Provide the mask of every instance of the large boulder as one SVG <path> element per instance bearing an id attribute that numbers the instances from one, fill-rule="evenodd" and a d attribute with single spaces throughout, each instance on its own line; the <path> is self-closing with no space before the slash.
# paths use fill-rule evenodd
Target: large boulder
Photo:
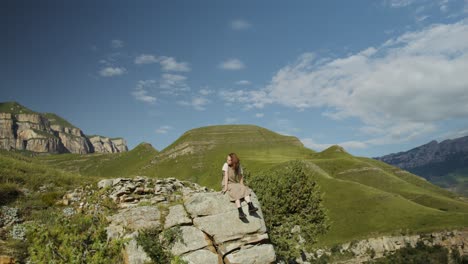
<path id="1" fill-rule="evenodd" d="M 135 237 L 139 231 L 156 228 L 159 232 L 159 241 L 164 241 L 166 234 L 175 235 L 175 239 L 171 239 L 167 249 L 172 255 L 180 257 L 191 264 L 220 263 L 272 263 L 277 259 L 269 239 L 260 205 L 254 193 L 251 198 L 255 206 L 259 208 L 256 214 L 247 216 L 247 220 L 241 221 L 238 217 L 238 211 L 234 203 L 230 202 L 227 195 L 212 191 L 193 183 L 179 181 L 174 178 L 160 179 L 156 180 L 143 177 L 135 178 L 123 178 L 103 180 L 97 185 L 107 191 L 107 196 L 117 203 L 118 212 L 108 217 L 110 222 L 107 231 L 109 240 L 122 237 L 129 237 L 133 238 L 125 247 L 126 263 L 133 263 L 138 264 L 147 259 L 146 254 L 141 258 L 137 257 L 141 249 L 136 243 Z M 248 212 L 247 204 L 243 201 L 243 211 Z M 131 196 L 131 200 L 121 198 Z M 143 191 L 149 188 L 153 191 Z"/>

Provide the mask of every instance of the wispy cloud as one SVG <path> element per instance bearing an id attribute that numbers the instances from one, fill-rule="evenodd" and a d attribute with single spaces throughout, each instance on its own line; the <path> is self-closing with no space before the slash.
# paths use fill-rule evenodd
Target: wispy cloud
<path id="1" fill-rule="evenodd" d="M 219 68 L 227 70 L 239 70 L 245 68 L 245 66 L 243 62 L 238 59 L 234 58 L 230 59 L 229 59 L 219 64 Z"/>
<path id="2" fill-rule="evenodd" d="M 110 46 L 115 49 L 116 49 L 124 47 L 124 42 L 122 40 L 114 39 L 115 40 L 111 40 Z"/>
<path id="3" fill-rule="evenodd" d="M 202 88 L 204 89 L 200 89 L 199 92 L 201 95 L 206 96 L 214 93 L 214 91 L 210 89 Z"/>
<path id="4" fill-rule="evenodd" d="M 155 130 L 156 133 L 161 134 L 165 134 L 169 132 L 169 130 L 172 130 L 173 128 L 174 127 L 167 125 L 163 125 L 165 126 L 162 126 Z"/>
<path id="5" fill-rule="evenodd" d="M 224 124 L 233 124 L 238 122 L 238 118 L 231 117 L 227 117 L 224 122 L 226 123 Z"/>
<path id="6" fill-rule="evenodd" d="M 267 86 L 258 90 L 237 90 L 220 94 L 225 101 L 243 103 L 248 107 L 262 108 L 267 104 L 274 103 L 297 109 L 319 108 L 324 109 L 323 115 L 335 120 L 350 118 L 358 118 L 363 124 L 363 131 L 372 132 L 373 139 L 364 143 L 374 145 L 385 144 L 413 139 L 436 130 L 438 122 L 451 119 L 462 119 L 468 117 L 468 94 L 465 89 L 468 85 L 468 76 L 465 71 L 468 67 L 468 21 L 464 20 L 457 23 L 444 25 L 433 25 L 418 31 L 410 32 L 389 40 L 377 48 L 371 47 L 351 55 L 334 59 L 322 59 L 311 53 L 304 53 L 293 63 L 287 65 L 278 71 Z"/>
<path id="7" fill-rule="evenodd" d="M 236 30 L 246 30 L 250 28 L 251 28 L 252 25 L 247 21 L 244 19 L 236 19 L 231 21 L 230 24 L 231 29 Z"/>
<path id="8" fill-rule="evenodd" d="M 190 87 L 187 85 L 186 80 L 188 78 L 182 75 L 165 73 L 166 74 L 162 74 L 161 79 L 159 83 L 159 87 L 161 91 L 161 93 L 165 94 L 174 95 L 178 95 L 185 92 L 190 91 Z"/>
<path id="9" fill-rule="evenodd" d="M 315 142 L 313 139 L 309 138 L 302 138 L 301 141 L 304 145 L 305 146 L 312 149 L 317 151 L 321 151 L 326 149 L 334 145 L 338 145 L 342 147 L 346 150 L 353 149 L 364 149 L 368 147 L 368 144 L 364 142 L 356 141 L 348 141 L 336 143 L 329 144 L 325 143 L 325 144 Z"/>
<path id="10" fill-rule="evenodd" d="M 249 85 L 252 83 L 250 81 L 246 80 L 242 80 L 238 81 L 234 84 L 241 85 Z"/>
<path id="11" fill-rule="evenodd" d="M 159 63 L 164 71 L 188 72 L 192 70 L 187 62 L 177 62 L 177 60 L 176 59 L 172 57 L 164 56 L 157 57 L 151 54 L 141 54 L 134 59 L 134 63 L 139 65 L 144 64 L 148 64 Z"/>
<path id="12" fill-rule="evenodd" d="M 138 56 L 137 56 L 134 61 L 135 64 L 148 64 L 157 63 L 158 61 L 158 60 L 154 55 L 148 54 L 142 54 Z"/>
<path id="13" fill-rule="evenodd" d="M 140 80 L 135 88 L 131 93 L 134 98 L 139 101 L 152 104 L 156 101 L 156 97 L 148 95 L 148 89 L 154 89 L 156 84 L 156 80 Z"/>
<path id="14" fill-rule="evenodd" d="M 386 5 L 395 8 L 399 8 L 409 6 L 413 4 L 418 2 L 418 0 L 385 0 L 384 3 Z"/>
<path id="15" fill-rule="evenodd" d="M 264 113 L 256 113 L 255 116 L 257 118 L 263 118 L 264 117 Z"/>
<path id="16" fill-rule="evenodd" d="M 99 74 L 104 77 L 109 77 L 122 75 L 122 74 L 126 73 L 126 69 L 123 67 L 105 67 L 99 71 Z"/>
<path id="17" fill-rule="evenodd" d="M 206 108 L 205 106 L 210 103 L 210 100 L 204 97 L 200 96 L 195 96 L 197 97 L 193 97 L 190 101 L 185 101 L 183 100 L 178 102 L 180 105 L 193 107 L 196 110 L 200 111 L 204 111 Z"/>
<path id="18" fill-rule="evenodd" d="M 164 71 L 173 71 L 186 72 L 191 71 L 191 68 L 190 68 L 188 63 L 186 62 L 178 62 L 174 59 L 176 58 L 163 56 L 159 58 L 159 61 Z"/>

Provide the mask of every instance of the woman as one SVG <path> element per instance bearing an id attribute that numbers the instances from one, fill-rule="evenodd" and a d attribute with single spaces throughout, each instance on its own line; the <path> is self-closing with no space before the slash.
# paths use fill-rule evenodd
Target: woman
<path id="1" fill-rule="evenodd" d="M 250 198 L 251 190 L 243 184 L 243 171 L 240 165 L 240 161 L 235 153 L 230 153 L 227 157 L 226 164 L 225 162 L 222 169 L 223 171 L 223 193 L 229 192 L 228 193 L 232 202 L 234 200 L 239 212 L 239 219 L 245 219 L 246 217 L 242 209 L 240 201 L 243 197 L 248 204 L 250 214 L 255 212 L 259 209 L 254 207 L 252 203 Z"/>

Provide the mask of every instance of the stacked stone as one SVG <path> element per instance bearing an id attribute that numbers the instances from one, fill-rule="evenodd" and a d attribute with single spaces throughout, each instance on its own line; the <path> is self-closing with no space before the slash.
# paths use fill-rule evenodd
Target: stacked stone
<path id="1" fill-rule="evenodd" d="M 181 241 L 175 242 L 169 249 L 173 255 L 178 256 L 189 263 L 272 263 L 277 259 L 272 245 L 270 244 L 262 213 L 260 209 L 257 215 L 249 215 L 246 222 L 240 221 L 234 204 L 230 202 L 227 196 L 190 182 L 180 181 L 174 178 L 160 179 L 150 179 L 143 177 L 137 177 L 133 179 L 123 178 L 102 180 L 98 184 L 99 188 L 107 188 L 109 197 L 117 204 L 119 209 L 117 213 L 108 217 L 109 223 L 107 230 L 108 239 L 129 238 L 129 242 L 125 246 L 124 255 L 125 263 L 140 264 L 150 261 L 148 256 L 136 241 L 138 231 L 153 228 L 160 228 L 166 230 L 173 229 L 179 231 Z M 256 207 L 260 208 L 258 200 L 253 194 L 252 200 Z"/>

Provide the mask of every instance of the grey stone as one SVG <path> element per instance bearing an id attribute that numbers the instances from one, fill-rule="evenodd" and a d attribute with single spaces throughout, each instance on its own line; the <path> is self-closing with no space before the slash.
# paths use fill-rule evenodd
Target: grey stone
<path id="1" fill-rule="evenodd" d="M 124 252 L 124 259 L 125 263 L 132 264 L 140 264 L 151 263 L 151 259 L 150 258 L 143 249 L 143 248 L 138 245 L 136 239 L 137 233 L 133 233 L 126 237 L 132 238 L 125 247 Z"/>
<path id="2" fill-rule="evenodd" d="M 169 214 L 166 216 L 164 228 L 167 229 L 172 227 L 176 225 L 189 224 L 193 223 L 192 222 L 192 221 L 188 216 L 183 206 L 184 205 L 178 204 L 180 205 L 176 205 L 169 208 Z"/>
<path id="3" fill-rule="evenodd" d="M 225 257 L 229 262 L 231 264 L 265 264 L 272 263 L 276 260 L 276 256 L 272 244 L 262 244 L 264 245 L 259 245 L 243 248 L 238 251 L 229 254 Z"/>
<path id="4" fill-rule="evenodd" d="M 105 179 L 98 182 L 98 188 L 101 188 L 99 189 L 104 188 L 111 187 L 113 184 L 113 180 L 111 179 Z"/>
<path id="5" fill-rule="evenodd" d="M 185 207 L 192 218 L 200 216 L 214 215 L 227 212 L 235 209 L 234 204 L 229 201 L 227 195 L 223 195 L 219 193 L 196 193 L 187 199 L 185 203 Z"/>
<path id="6" fill-rule="evenodd" d="M 182 257 L 182 260 L 184 260 L 188 262 L 188 264 L 217 264 L 219 259 L 219 257 L 217 254 L 210 251 L 206 249 L 202 249 L 187 254 Z"/>
<path id="7" fill-rule="evenodd" d="M 160 226 L 160 212 L 158 208 L 154 206 L 139 206 L 125 209 L 114 215 L 108 217 L 108 220 L 114 225 L 121 225 L 128 229 L 132 230 L 136 230 L 156 227 Z"/>
<path id="8" fill-rule="evenodd" d="M 192 226 L 181 226 L 180 231 L 181 241 L 177 241 L 171 248 L 171 253 L 174 255 L 180 255 L 192 251 L 203 248 L 209 245 L 208 241 L 205 236 L 205 234 L 200 230 Z"/>

